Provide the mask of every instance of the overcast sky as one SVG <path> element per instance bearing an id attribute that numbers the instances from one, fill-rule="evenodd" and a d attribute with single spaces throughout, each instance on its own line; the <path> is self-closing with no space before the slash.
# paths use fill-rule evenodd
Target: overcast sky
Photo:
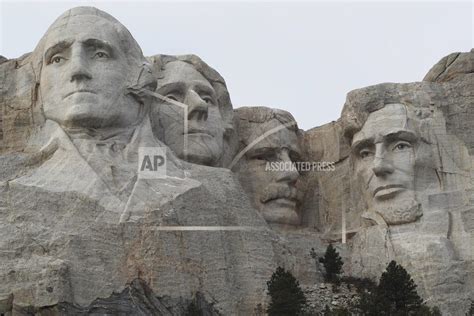
<path id="1" fill-rule="evenodd" d="M 433 64 L 450 52 L 469 51 L 473 46 L 473 5 L 471 1 L 459 2 L 315 2 L 274 1 L 218 2 L 96 1 L 44 1 L 26 2 L 0 1 L 0 54 L 8 58 L 15 58 L 32 51 L 47 28 L 59 15 L 69 8 L 79 5 L 91 5 L 110 13 L 126 26 L 141 46 L 145 55 L 194 53 L 200 56 L 226 79 L 234 106 L 261 105 L 289 110 L 295 117 L 301 129 L 307 129 L 327 123 L 339 117 L 347 91 L 382 82 L 411 82 L 421 80 Z"/>

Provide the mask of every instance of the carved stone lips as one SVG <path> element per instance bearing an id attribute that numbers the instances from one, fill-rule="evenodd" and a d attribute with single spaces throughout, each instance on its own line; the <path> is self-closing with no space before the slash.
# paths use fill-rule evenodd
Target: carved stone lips
<path id="1" fill-rule="evenodd" d="M 270 201 L 285 201 L 295 203 L 297 200 L 297 194 L 295 189 L 284 187 L 279 187 L 277 190 L 268 192 L 262 196 L 261 200 L 264 204 Z"/>
<path id="2" fill-rule="evenodd" d="M 402 185 L 396 184 L 392 184 L 390 185 L 380 186 L 375 189 L 373 195 L 374 197 L 378 197 L 383 196 L 390 195 L 400 191 L 404 189 L 404 186 Z"/>
<path id="3" fill-rule="evenodd" d="M 278 198 L 268 201 L 268 202 L 272 201 L 277 203 L 279 205 L 283 206 L 294 207 L 296 204 L 296 199 L 287 198 L 281 197 L 282 198 Z"/>
<path id="4" fill-rule="evenodd" d="M 96 94 L 96 92 L 92 90 L 86 89 L 78 89 L 80 90 L 75 90 L 66 94 L 64 97 L 65 98 L 69 97 L 69 96 L 74 94 L 77 93 L 82 93 L 84 92 L 89 93 Z"/>

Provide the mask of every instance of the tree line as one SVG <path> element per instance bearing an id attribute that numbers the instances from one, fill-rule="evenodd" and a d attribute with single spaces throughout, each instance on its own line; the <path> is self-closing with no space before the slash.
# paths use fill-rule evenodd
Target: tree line
<path id="1" fill-rule="evenodd" d="M 326 305 L 323 311 L 317 314 L 309 309 L 305 295 L 299 284 L 298 280 L 288 271 L 281 267 L 277 268 L 267 283 L 268 294 L 270 301 L 266 311 L 269 316 L 294 316 L 299 315 L 346 316 L 353 315 L 376 316 L 438 316 L 442 315 L 438 307 L 430 307 L 425 304 L 417 291 L 417 285 L 403 266 L 394 261 L 390 262 L 376 283 L 370 280 L 353 277 L 341 277 L 343 261 L 336 249 L 330 244 L 327 248 L 324 256 L 319 258 L 313 248 L 310 252 L 311 256 L 324 267 L 324 277 L 325 281 L 333 284 L 333 290 L 338 288 L 343 281 L 349 286 L 354 285 L 358 290 L 359 298 L 355 304 L 345 307 L 330 308 Z M 470 309 L 466 312 L 466 316 L 474 316 L 474 303 L 471 303 Z"/>

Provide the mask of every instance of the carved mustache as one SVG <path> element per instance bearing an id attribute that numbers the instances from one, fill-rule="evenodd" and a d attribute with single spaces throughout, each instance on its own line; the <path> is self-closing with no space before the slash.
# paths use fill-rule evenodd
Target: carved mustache
<path id="1" fill-rule="evenodd" d="M 193 125 L 188 127 L 187 134 L 195 134 L 197 133 L 206 134 L 210 136 L 214 137 L 214 136 L 210 130 L 206 128 L 200 128 Z M 183 133 L 184 135 L 184 130 Z"/>
<path id="2" fill-rule="evenodd" d="M 265 188 L 259 200 L 263 203 L 280 198 L 287 198 L 287 199 L 296 201 L 297 199 L 297 192 L 296 188 L 285 185 L 280 184 L 276 185 L 270 185 Z"/>

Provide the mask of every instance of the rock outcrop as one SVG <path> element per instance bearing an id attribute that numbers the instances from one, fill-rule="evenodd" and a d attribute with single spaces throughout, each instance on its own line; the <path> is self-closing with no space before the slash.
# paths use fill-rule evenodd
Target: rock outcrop
<path id="1" fill-rule="evenodd" d="M 112 16 L 95 8 L 81 7 L 69 10 L 55 21 L 33 52 L 16 59 L 0 59 L 0 314 L 75 315 L 95 314 L 182 315 L 191 303 L 208 315 L 250 315 L 267 307 L 266 282 L 279 265 L 291 271 L 310 295 L 321 292 L 322 273 L 309 253 L 312 247 L 320 256 L 329 242 L 336 244 L 344 261 L 344 274 L 376 280 L 391 259 L 401 263 L 416 280 L 420 294 L 429 305 L 438 305 L 446 315 L 464 315 L 474 295 L 474 141 L 473 68 L 474 52 L 450 54 L 434 66 L 421 83 L 384 83 L 349 92 L 340 119 L 306 131 L 300 130 L 289 112 L 261 107 L 233 109 L 224 79 L 196 55 L 144 57 L 140 48 L 126 28 Z M 327 293 L 328 300 L 310 300 L 316 306 L 354 300 L 353 292 L 345 291 L 343 301 Z"/>

